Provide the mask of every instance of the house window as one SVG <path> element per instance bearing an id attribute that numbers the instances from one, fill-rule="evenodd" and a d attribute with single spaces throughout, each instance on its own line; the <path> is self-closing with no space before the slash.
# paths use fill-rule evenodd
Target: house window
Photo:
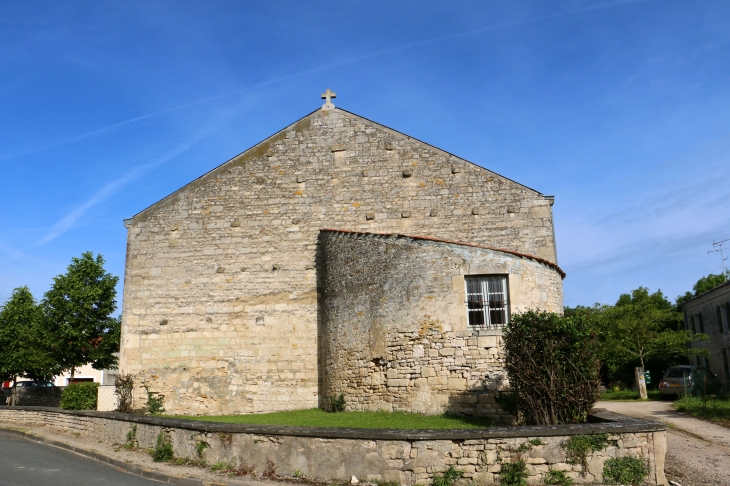
<path id="1" fill-rule="evenodd" d="M 697 326 L 698 332 L 700 333 L 705 333 L 703 320 L 701 312 L 699 313 L 694 316 Z"/>
<path id="2" fill-rule="evenodd" d="M 722 350 L 722 354 L 723 358 L 725 375 L 727 380 L 730 380 L 730 363 L 729 363 L 727 350 L 723 348 Z"/>
<path id="3" fill-rule="evenodd" d="M 716 315 L 718 327 L 719 332 L 722 333 L 723 331 L 723 325 L 722 310 L 720 306 L 716 306 Z"/>
<path id="4" fill-rule="evenodd" d="M 467 311 L 469 326 L 476 329 L 493 329 L 500 328 L 509 323 L 509 306 L 507 282 L 507 277 L 503 275 L 485 275 L 481 276 L 465 276 L 467 303 Z"/>

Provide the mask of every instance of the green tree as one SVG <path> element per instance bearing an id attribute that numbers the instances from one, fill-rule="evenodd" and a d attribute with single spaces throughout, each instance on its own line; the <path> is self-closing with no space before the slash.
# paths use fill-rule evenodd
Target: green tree
<path id="1" fill-rule="evenodd" d="M 118 351 L 119 343 L 119 320 L 110 316 L 116 309 L 116 285 L 119 279 L 103 269 L 104 259 L 100 254 L 95 257 L 91 252 L 86 252 L 79 258 L 74 257 L 65 274 L 56 276 L 52 287 L 45 295 L 41 305 L 47 326 L 51 329 L 57 340 L 54 354 L 63 371 L 70 370 L 70 381 L 74 379 L 75 369 L 90 362 L 95 369 L 116 366 L 116 358 L 112 353 Z"/>
<path id="2" fill-rule="evenodd" d="M 708 291 L 713 289 L 721 285 L 727 281 L 730 276 L 730 271 L 726 271 L 725 275 L 721 274 L 710 274 L 706 276 L 701 278 L 697 281 L 693 287 L 694 295 L 697 296 Z"/>
<path id="3" fill-rule="evenodd" d="M 41 311 L 28 287 L 20 287 L 13 290 L 10 298 L 0 309 L 0 379 L 12 381 L 14 387 L 18 378 L 22 377 L 38 380 L 48 380 L 60 371 L 50 352 L 53 344 L 52 337 L 43 324 Z M 15 388 L 13 389 L 12 404 L 15 405 Z"/>
<path id="4" fill-rule="evenodd" d="M 730 270 L 726 270 L 725 274 L 709 274 L 701 278 L 694 284 L 692 292 L 688 291 L 684 294 L 677 297 L 677 306 L 679 307 L 687 301 L 694 297 L 711 290 L 721 285 L 730 280 Z"/>
<path id="5" fill-rule="evenodd" d="M 707 336 L 684 329 L 682 325 L 682 315 L 673 304 L 668 301 L 661 291 L 650 294 L 647 288 L 640 287 L 629 294 L 621 294 L 615 306 L 606 306 L 600 314 L 598 322 L 602 338 L 602 358 L 615 363 L 638 359 L 644 369 L 646 365 L 646 360 L 653 357 L 688 357 L 705 354 L 707 351 L 687 346 L 694 341 L 707 340 Z"/>

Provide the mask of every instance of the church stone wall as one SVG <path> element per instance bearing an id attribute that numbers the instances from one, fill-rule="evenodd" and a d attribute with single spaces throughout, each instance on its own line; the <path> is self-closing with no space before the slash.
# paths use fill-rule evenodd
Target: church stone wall
<path id="1" fill-rule="evenodd" d="M 508 386 L 503 369 L 504 355 L 500 330 L 480 331 L 469 328 L 466 315 L 464 275 L 498 274 L 507 275 L 512 314 L 531 309 L 562 312 L 562 279 L 557 269 L 530 259 L 487 249 L 393 235 L 323 231 L 320 237 L 321 249 L 321 354 L 324 360 L 323 395 L 328 398 L 344 392 L 349 410 L 379 410 L 413 412 L 432 414 L 448 412 L 490 416 L 499 421 L 512 421 L 495 403 L 497 393 Z"/>
<path id="2" fill-rule="evenodd" d="M 418 234 L 507 248 L 555 261 L 551 200 L 533 190 L 387 128 L 338 109 L 313 113 L 126 221 L 128 228 L 120 371 L 136 374 L 138 383 L 148 384 L 151 391 L 163 393 L 168 412 L 191 414 L 249 413 L 318 406 L 316 247 L 320 228 L 331 227 L 355 230 Z"/>

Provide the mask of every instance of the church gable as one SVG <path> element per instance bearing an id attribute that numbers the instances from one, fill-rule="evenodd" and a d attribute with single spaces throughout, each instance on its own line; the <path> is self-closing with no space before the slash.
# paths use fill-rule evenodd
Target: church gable
<path id="1" fill-rule="evenodd" d="M 270 190 L 274 186 L 281 186 L 326 180 L 330 184 L 317 188 L 327 192 L 345 190 L 352 193 L 352 189 L 339 182 L 365 187 L 373 184 L 394 191 L 406 190 L 416 197 L 442 199 L 481 198 L 469 211 L 475 215 L 492 215 L 487 219 L 494 220 L 497 213 L 507 214 L 510 219 L 521 219 L 517 213 L 527 212 L 531 218 L 551 219 L 550 205 L 553 201 L 532 189 L 426 143 L 341 109 L 317 110 L 205 174 L 126 221 L 131 224 L 148 220 L 158 210 L 175 204 L 191 193 L 214 193 L 221 191 L 220 197 L 237 197 L 222 187 L 217 187 L 222 180 L 230 179 L 232 174 L 238 174 L 237 181 L 247 185 L 248 197 L 274 197 L 282 195 Z M 303 186 L 293 186 L 290 196 L 295 200 L 298 195 Z M 542 251 L 538 256 L 550 259 L 549 252 Z M 439 213 L 439 208 L 428 208 L 428 213 Z M 523 203 L 525 198 L 532 200 L 530 204 Z M 515 250 L 526 250 L 522 248 L 509 247 Z"/>

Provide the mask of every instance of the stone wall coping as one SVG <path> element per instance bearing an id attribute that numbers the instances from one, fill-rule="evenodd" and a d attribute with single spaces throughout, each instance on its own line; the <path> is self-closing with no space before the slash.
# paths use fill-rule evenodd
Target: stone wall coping
<path id="1" fill-rule="evenodd" d="M 330 232 L 353 236 L 358 239 L 395 239 L 423 241 L 460 246 L 471 247 L 509 254 L 515 256 L 532 260 L 547 266 L 558 272 L 562 279 L 566 278 L 566 274 L 557 264 L 536 256 L 507 249 L 487 246 L 483 245 L 446 240 L 428 236 L 423 236 L 393 233 L 382 233 L 347 230 L 331 228 L 322 228 L 319 232 Z"/>
<path id="2" fill-rule="evenodd" d="M 47 412 L 91 417 L 197 431 L 208 433 L 239 433 L 263 435 L 378 440 L 463 440 L 583 435 L 606 433 L 613 435 L 626 433 L 654 432 L 667 430 L 667 425 L 657 422 L 632 418 L 624 415 L 597 409 L 589 416 L 589 423 L 551 426 L 512 426 L 490 427 L 482 429 L 423 429 L 419 430 L 405 429 L 380 429 L 340 428 L 219 423 L 194 420 L 120 413 L 116 412 L 76 411 L 57 408 L 33 406 L 0 406 L 0 411 L 24 411 Z"/>

